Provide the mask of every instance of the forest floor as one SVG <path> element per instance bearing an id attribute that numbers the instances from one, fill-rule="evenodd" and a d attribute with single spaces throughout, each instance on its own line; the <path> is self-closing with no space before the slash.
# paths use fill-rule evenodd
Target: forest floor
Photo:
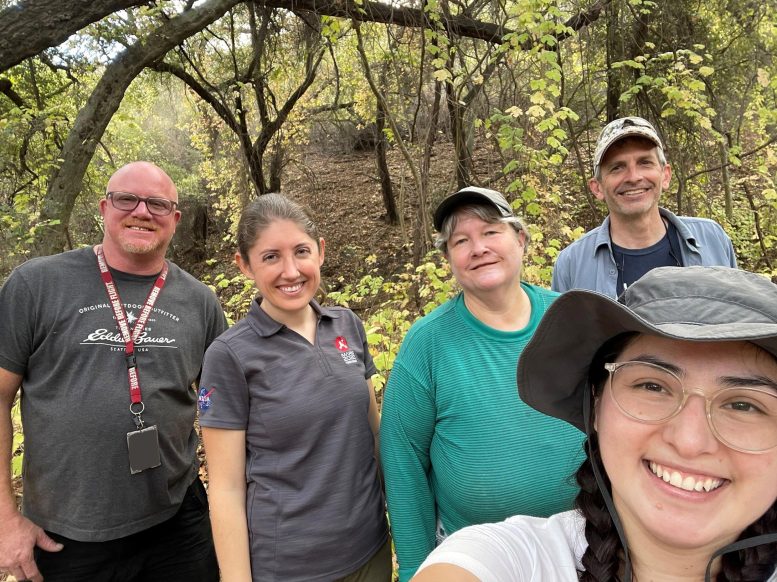
<path id="1" fill-rule="evenodd" d="M 363 275 L 373 271 L 387 278 L 402 271 L 404 265 L 412 260 L 412 238 L 413 214 L 407 191 L 415 191 L 412 174 L 397 148 L 390 150 L 387 157 L 393 185 L 393 192 L 405 224 L 388 224 L 378 178 L 374 151 L 344 151 L 334 148 L 330 153 L 319 146 L 292 157 L 286 167 L 282 185 L 282 193 L 305 206 L 325 241 L 325 260 L 321 273 L 330 290 L 338 290 L 342 283 L 356 283 Z M 429 197 L 431 206 L 456 189 L 452 146 L 448 141 L 436 145 L 431 159 Z M 489 146 L 476 148 L 474 173 L 478 184 L 485 186 L 501 176 L 502 160 Z M 234 249 L 223 249 L 224 257 L 218 257 L 220 265 L 230 261 Z M 368 256 L 375 256 L 374 261 L 366 262 Z"/>

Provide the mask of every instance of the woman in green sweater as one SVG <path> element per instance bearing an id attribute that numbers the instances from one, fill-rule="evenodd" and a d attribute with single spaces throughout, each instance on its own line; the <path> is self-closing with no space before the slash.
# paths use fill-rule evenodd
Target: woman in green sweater
<path id="1" fill-rule="evenodd" d="M 463 292 L 414 324 L 403 341 L 386 389 L 381 424 L 381 450 L 392 531 L 399 564 L 400 582 L 408 581 L 425 558 L 444 537 L 467 525 L 501 520 L 516 513 L 545 516 L 571 508 L 577 491 L 570 477 L 582 460 L 582 433 L 560 421 L 534 411 L 520 400 L 514 387 L 517 358 L 557 293 L 521 282 L 522 261 L 529 234 L 504 197 L 491 189 L 468 187 L 446 198 L 435 211 L 434 224 L 439 233 L 437 242 Z"/>

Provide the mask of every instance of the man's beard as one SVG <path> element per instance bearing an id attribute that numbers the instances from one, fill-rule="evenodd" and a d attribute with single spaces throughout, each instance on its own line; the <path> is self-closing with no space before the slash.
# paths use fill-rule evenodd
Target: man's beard
<path id="1" fill-rule="evenodd" d="M 155 253 L 166 246 L 164 241 L 160 240 L 149 242 L 144 244 L 140 244 L 124 241 L 121 244 L 121 248 L 126 252 L 132 254 L 143 255 Z"/>

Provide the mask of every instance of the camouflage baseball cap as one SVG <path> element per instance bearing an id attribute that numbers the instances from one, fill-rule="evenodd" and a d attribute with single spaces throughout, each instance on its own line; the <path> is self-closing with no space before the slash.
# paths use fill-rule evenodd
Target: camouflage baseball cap
<path id="1" fill-rule="evenodd" d="M 662 143 L 653 125 L 646 120 L 640 117 L 623 117 L 615 120 L 611 122 L 603 129 L 598 138 L 593 162 L 594 176 L 598 174 L 600 164 L 607 150 L 617 141 L 630 136 L 636 136 L 645 138 L 651 141 L 657 146 L 660 163 L 665 165 L 666 161 Z"/>

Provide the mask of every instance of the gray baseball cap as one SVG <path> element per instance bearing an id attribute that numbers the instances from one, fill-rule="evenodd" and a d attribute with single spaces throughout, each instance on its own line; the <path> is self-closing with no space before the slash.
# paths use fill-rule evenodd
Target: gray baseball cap
<path id="1" fill-rule="evenodd" d="M 648 121 L 640 117 L 623 117 L 615 120 L 609 123 L 601 132 L 597 141 L 593 164 L 594 171 L 594 175 L 598 174 L 599 167 L 603 158 L 607 151 L 615 142 L 627 137 L 634 136 L 646 138 L 651 141 L 657 146 L 659 159 L 662 164 L 666 164 L 666 160 L 662 143 L 653 125 Z"/>
<path id="2" fill-rule="evenodd" d="M 584 431 L 583 396 L 587 388 L 589 367 L 595 354 L 606 341 L 624 332 L 635 332 L 685 341 L 750 341 L 777 357 L 777 285 L 760 275 L 732 268 L 694 266 L 690 267 L 661 267 L 650 271 L 626 290 L 618 301 L 594 291 L 573 290 L 563 294 L 551 305 L 519 358 L 517 380 L 521 400 L 541 412 L 563 420 Z"/>
<path id="3" fill-rule="evenodd" d="M 494 207 L 498 211 L 501 216 L 505 218 L 514 216 L 512 208 L 508 201 L 497 191 L 485 188 L 471 186 L 462 189 L 444 198 L 437 207 L 434 213 L 433 220 L 434 227 L 437 231 L 441 231 L 444 220 L 449 215 L 459 206 L 467 204 L 481 204 L 485 203 Z"/>

